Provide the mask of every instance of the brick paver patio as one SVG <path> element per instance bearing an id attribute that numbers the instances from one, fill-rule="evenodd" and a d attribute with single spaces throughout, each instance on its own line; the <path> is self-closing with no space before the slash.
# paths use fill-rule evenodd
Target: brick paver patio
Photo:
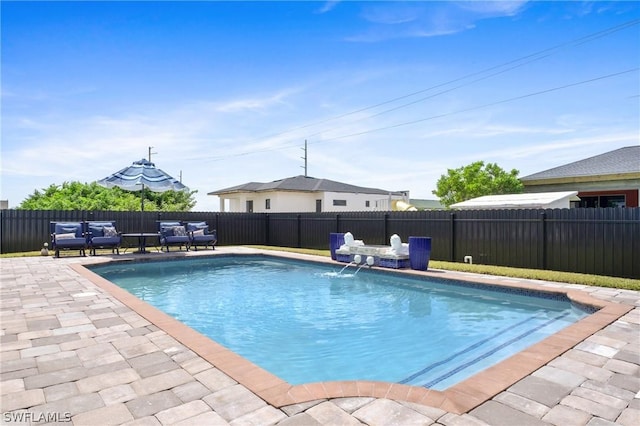
<path id="1" fill-rule="evenodd" d="M 532 351 L 517 360 L 537 366 L 531 372 L 503 387 L 504 379 L 488 380 L 489 374 L 448 393 L 394 385 L 359 382 L 331 383 L 292 387 L 256 367 L 247 371 L 247 362 L 222 350 L 214 343 L 174 321 L 152 313 L 144 302 L 122 296 L 86 276 L 78 265 L 108 260 L 111 256 L 73 257 L 57 259 L 42 257 L 1 259 L 0 411 L 3 424 L 146 425 L 400 425 L 636 425 L 640 424 L 640 292 L 510 279 L 515 284 L 581 292 L 610 303 L 598 318 L 608 320 L 593 333 L 572 329 L 575 340 L 561 336 L 546 343 L 558 351 L 550 358 Z M 215 253 L 256 252 L 247 248 L 221 247 Z M 453 277 L 501 280 L 467 274 L 444 273 Z M 128 254 L 116 258 L 122 259 L 137 256 Z M 203 250 L 189 255 L 207 255 Z M 504 365 L 497 375 L 506 375 Z"/>

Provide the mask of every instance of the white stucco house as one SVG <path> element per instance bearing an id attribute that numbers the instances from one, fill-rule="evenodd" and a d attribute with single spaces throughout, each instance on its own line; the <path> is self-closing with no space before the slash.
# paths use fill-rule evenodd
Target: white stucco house
<path id="1" fill-rule="evenodd" d="M 220 200 L 220 210 L 231 212 L 277 213 L 290 212 L 328 212 L 351 211 L 382 211 L 395 210 L 398 202 L 409 203 L 409 191 L 389 191 L 381 189 L 362 187 L 325 179 L 320 179 L 301 175 L 265 183 L 251 182 L 211 192 L 207 195 L 219 196 Z"/>

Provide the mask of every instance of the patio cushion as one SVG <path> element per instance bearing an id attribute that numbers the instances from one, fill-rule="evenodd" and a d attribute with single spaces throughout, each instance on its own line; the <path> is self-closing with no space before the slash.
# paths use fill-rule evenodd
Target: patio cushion
<path id="1" fill-rule="evenodd" d="M 57 234 L 73 233 L 75 237 L 82 237 L 82 225 L 79 223 L 55 223 L 54 233 Z"/>
<path id="2" fill-rule="evenodd" d="M 189 222 L 191 223 L 187 223 L 187 228 L 189 231 L 204 230 L 206 233 L 208 230 L 208 224 L 205 222 Z"/>
<path id="3" fill-rule="evenodd" d="M 104 235 L 104 230 L 103 232 L 104 227 L 102 226 L 90 225 L 89 228 L 89 230 L 92 236 L 95 237 L 103 237 Z"/>
<path id="4" fill-rule="evenodd" d="M 163 236 L 167 236 L 174 235 L 174 228 L 181 225 L 179 222 L 158 222 L 159 229 Z"/>
<path id="5" fill-rule="evenodd" d="M 173 236 L 180 237 L 187 236 L 185 228 L 182 226 L 176 226 L 172 228 L 173 232 Z"/>
<path id="6" fill-rule="evenodd" d="M 91 240 L 91 245 L 95 247 L 108 246 L 106 245 L 113 246 L 118 246 L 121 242 L 121 240 L 119 236 L 115 236 L 109 237 L 104 236 L 102 237 L 93 237 Z"/>
<path id="7" fill-rule="evenodd" d="M 118 235 L 118 233 L 115 227 L 111 226 L 106 226 L 104 227 L 103 228 L 103 233 L 104 237 L 117 237 Z"/>
<path id="8" fill-rule="evenodd" d="M 164 222 L 159 222 L 160 227 L 164 228 L 168 228 L 181 225 L 180 224 L 180 222 L 176 221 L 168 221 Z"/>
<path id="9" fill-rule="evenodd" d="M 71 233 L 66 233 L 56 234 L 55 236 L 56 240 L 71 239 L 77 238 L 74 232 L 69 232 Z"/>

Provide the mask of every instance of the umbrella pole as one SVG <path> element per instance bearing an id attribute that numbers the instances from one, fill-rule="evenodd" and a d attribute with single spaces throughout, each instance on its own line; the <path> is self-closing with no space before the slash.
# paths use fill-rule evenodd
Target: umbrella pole
<path id="1" fill-rule="evenodd" d="M 144 216 L 144 184 L 142 184 L 141 197 L 141 207 L 140 226 L 140 232 L 144 232 L 143 228 Z"/>

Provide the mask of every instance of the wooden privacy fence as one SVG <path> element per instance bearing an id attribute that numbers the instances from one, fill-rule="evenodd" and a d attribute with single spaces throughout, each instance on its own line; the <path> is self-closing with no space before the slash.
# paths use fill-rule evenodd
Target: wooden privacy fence
<path id="1" fill-rule="evenodd" d="M 121 232 L 156 232 L 156 220 L 207 221 L 211 228 L 218 229 L 218 245 L 265 245 L 325 249 L 329 248 L 329 233 L 350 231 L 355 237 L 373 245 L 388 245 L 391 234 L 398 234 L 406 242 L 409 236 L 428 236 L 432 238 L 431 259 L 462 262 L 465 256 L 471 256 L 474 263 L 537 269 L 544 269 L 633 278 L 640 279 L 640 208 L 600 208 L 590 209 L 504 210 L 392 212 L 292 213 L 145 212 L 1 210 L 0 223 L 0 252 L 5 253 L 38 250 L 49 240 L 49 221 L 116 220 Z"/>

